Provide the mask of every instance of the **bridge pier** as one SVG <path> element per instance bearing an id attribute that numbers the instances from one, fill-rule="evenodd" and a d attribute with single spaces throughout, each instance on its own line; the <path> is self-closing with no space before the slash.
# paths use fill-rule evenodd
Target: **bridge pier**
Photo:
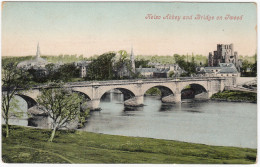
<path id="1" fill-rule="evenodd" d="M 133 107 L 143 106 L 144 100 L 144 96 L 142 95 L 140 96 L 136 96 L 132 98 L 125 101 L 124 104 L 124 105 L 129 106 L 135 106 Z"/>
<path id="2" fill-rule="evenodd" d="M 161 99 L 163 103 L 181 103 L 181 94 L 179 93 L 175 94 L 173 94 L 163 97 L 161 98 L 163 99 Z"/>
<path id="3" fill-rule="evenodd" d="M 207 91 L 208 97 L 209 100 L 214 93 L 211 91 Z"/>
<path id="4" fill-rule="evenodd" d="M 175 101 L 174 99 L 175 103 L 181 103 L 181 93 L 175 93 L 174 95 Z"/>
<path id="5" fill-rule="evenodd" d="M 175 98 L 173 94 L 166 96 L 161 98 L 162 102 L 165 103 L 170 103 L 175 102 Z"/>
<path id="6" fill-rule="evenodd" d="M 99 103 L 100 105 L 100 99 L 94 99 L 90 101 L 89 102 L 88 106 L 90 109 L 91 110 L 93 111 L 94 110 L 100 110 Z"/>

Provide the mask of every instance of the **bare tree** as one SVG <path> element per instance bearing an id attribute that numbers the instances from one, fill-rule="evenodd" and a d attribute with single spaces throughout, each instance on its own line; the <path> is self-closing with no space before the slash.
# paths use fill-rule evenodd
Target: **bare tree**
<path id="1" fill-rule="evenodd" d="M 3 64 L 2 73 L 2 115 L 5 121 L 6 127 L 6 137 L 10 136 L 9 135 L 9 119 L 17 107 L 14 98 L 15 94 L 16 94 L 20 91 L 25 90 L 29 88 L 29 83 L 30 79 L 29 78 L 29 74 L 17 68 L 16 63 L 11 62 L 4 65 Z"/>
<path id="2" fill-rule="evenodd" d="M 52 123 L 52 132 L 50 137 L 49 142 L 52 142 L 56 132 L 59 129 L 67 126 L 67 124 L 74 120 L 79 116 L 80 112 L 80 104 L 82 101 L 82 97 L 77 94 L 78 93 L 73 93 L 63 88 L 54 88 L 52 89 L 43 89 L 41 95 L 37 98 L 37 102 L 41 105 L 45 107 L 47 109 L 49 117 L 53 120 Z"/>

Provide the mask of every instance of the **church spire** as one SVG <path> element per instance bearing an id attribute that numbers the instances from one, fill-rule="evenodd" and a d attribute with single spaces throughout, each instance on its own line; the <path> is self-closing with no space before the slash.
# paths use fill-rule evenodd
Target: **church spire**
<path id="1" fill-rule="evenodd" d="M 133 51 L 133 47 L 131 47 L 131 53 L 130 57 L 132 69 L 135 74 L 135 60 Z"/>
<path id="2" fill-rule="evenodd" d="M 39 42 L 38 42 L 36 55 L 36 58 L 40 58 L 40 51 Z"/>

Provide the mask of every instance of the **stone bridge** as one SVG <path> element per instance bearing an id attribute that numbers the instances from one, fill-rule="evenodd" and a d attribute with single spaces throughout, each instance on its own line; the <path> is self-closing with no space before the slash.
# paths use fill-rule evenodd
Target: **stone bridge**
<path id="1" fill-rule="evenodd" d="M 144 99 L 144 95 L 148 89 L 155 87 L 161 91 L 161 98 L 162 102 L 175 103 L 181 103 L 181 91 L 189 86 L 194 89 L 196 94 L 203 92 L 205 92 L 208 98 L 210 98 L 212 94 L 223 91 L 225 86 L 232 86 L 236 84 L 236 77 L 230 78 L 217 77 L 215 78 L 191 78 L 169 79 L 162 79 L 130 80 L 116 80 L 106 81 L 84 82 L 78 82 L 68 83 L 64 84 L 64 87 L 78 93 L 83 94 L 88 101 L 89 108 L 93 110 L 98 109 L 101 97 L 107 92 L 111 90 L 116 89 L 122 92 L 124 96 L 124 104 L 131 106 L 139 106 L 143 105 Z M 28 91 L 24 91 L 17 95 L 21 97 L 26 101 L 28 105 L 28 109 L 33 106 L 37 104 L 36 100 L 40 93 L 40 88 L 52 88 L 49 84 L 35 87 Z"/>

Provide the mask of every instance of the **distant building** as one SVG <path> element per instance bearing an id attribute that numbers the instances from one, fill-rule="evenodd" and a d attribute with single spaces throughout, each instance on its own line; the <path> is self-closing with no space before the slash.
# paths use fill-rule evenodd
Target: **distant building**
<path id="1" fill-rule="evenodd" d="M 33 68 L 34 69 L 43 68 L 48 64 L 49 64 L 46 60 L 40 57 L 40 49 L 39 44 L 38 42 L 36 56 L 35 58 L 31 60 L 25 61 L 20 62 L 17 66 L 18 68 L 29 69 Z"/>
<path id="2" fill-rule="evenodd" d="M 187 72 L 181 68 L 180 68 L 178 64 L 171 64 L 173 65 L 169 65 L 168 69 L 169 67 L 169 72 L 172 71 L 174 72 L 173 76 L 176 77 L 180 77 L 181 75 L 182 74 Z"/>
<path id="3" fill-rule="evenodd" d="M 152 78 L 154 76 L 154 72 L 158 71 L 157 70 L 156 68 L 145 68 L 139 67 L 141 68 L 136 68 L 136 73 L 138 73 L 144 77 L 147 78 Z"/>
<path id="4" fill-rule="evenodd" d="M 242 62 L 239 58 L 238 60 L 238 53 L 233 51 L 235 50 L 234 49 L 233 44 L 226 45 L 224 44 L 219 44 L 217 45 L 217 49 L 212 55 L 212 52 L 209 53 L 208 60 L 208 66 L 212 67 L 216 67 L 219 66 L 220 63 L 233 63 L 238 70 L 239 72 L 242 64 Z"/>
<path id="5" fill-rule="evenodd" d="M 169 74 L 172 70 L 173 74 L 174 72 L 173 77 L 178 77 L 182 74 L 187 72 L 181 68 L 180 68 L 178 64 L 167 64 L 155 63 L 149 62 L 148 64 L 149 66 L 153 66 L 156 69 L 167 69 L 167 77 L 169 77 Z"/>
<path id="6" fill-rule="evenodd" d="M 43 76 L 47 74 L 47 71 L 45 67 L 45 66 L 50 63 L 44 59 L 40 57 L 40 51 L 39 42 L 37 46 L 36 57 L 32 59 L 27 61 L 23 61 L 18 64 L 17 67 L 21 69 L 27 70 L 31 69 L 36 70 L 36 71 L 39 76 L 39 77 Z"/>
<path id="7" fill-rule="evenodd" d="M 174 73 L 172 77 L 179 77 L 182 73 L 186 73 L 186 71 L 180 68 L 178 64 L 174 64 L 162 65 L 157 64 L 155 67 L 156 68 L 141 68 L 143 67 L 136 68 L 136 72 L 140 73 L 143 77 L 148 78 L 167 78 L 171 76 L 169 76 L 170 72 L 172 72 Z"/>
<path id="8" fill-rule="evenodd" d="M 219 66 L 215 67 L 199 67 L 195 70 L 197 70 L 197 74 L 198 76 L 215 77 L 230 77 L 239 76 L 240 74 L 237 70 L 234 64 L 232 63 L 219 63 Z"/>
<path id="9" fill-rule="evenodd" d="M 157 70 L 153 73 L 153 77 L 156 78 L 168 78 L 169 76 L 170 68 L 166 68 L 164 69 L 155 69 Z"/>
<path id="10" fill-rule="evenodd" d="M 82 78 L 86 77 L 87 73 L 87 69 L 89 65 L 91 62 L 92 61 L 77 61 L 79 62 L 75 62 L 74 65 L 78 68 L 80 69 L 80 74 L 79 74 L 81 78 Z"/>

